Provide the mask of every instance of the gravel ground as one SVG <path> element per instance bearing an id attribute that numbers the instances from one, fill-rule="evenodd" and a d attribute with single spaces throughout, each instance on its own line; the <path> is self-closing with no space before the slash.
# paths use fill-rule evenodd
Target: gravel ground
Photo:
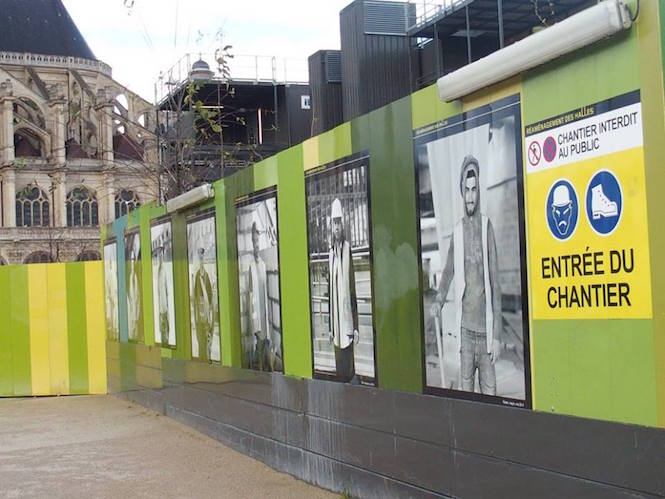
<path id="1" fill-rule="evenodd" d="M 110 396 L 85 397 L 61 397 L 22 399 L 0 399 L 0 497 L 99 498 L 290 498 L 336 498 L 340 496 L 312 486 L 279 472 L 175 421 L 132 403 Z"/>

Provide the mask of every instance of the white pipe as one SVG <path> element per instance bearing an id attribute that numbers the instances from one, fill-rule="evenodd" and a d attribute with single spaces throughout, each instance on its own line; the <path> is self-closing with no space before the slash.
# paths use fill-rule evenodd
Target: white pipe
<path id="1" fill-rule="evenodd" d="M 210 184 L 204 184 L 167 201 L 166 208 L 168 213 L 172 213 L 197 204 L 214 197 L 214 190 Z"/>
<path id="2" fill-rule="evenodd" d="M 551 60 L 589 45 L 623 30 L 629 29 L 632 24 L 630 12 L 623 0 L 606 0 L 524 39 L 440 78 L 437 83 L 440 100 L 449 102 L 501 81 Z"/>

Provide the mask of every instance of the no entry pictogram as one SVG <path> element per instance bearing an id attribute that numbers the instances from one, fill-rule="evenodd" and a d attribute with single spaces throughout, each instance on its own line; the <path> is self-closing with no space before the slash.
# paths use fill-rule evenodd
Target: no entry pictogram
<path id="1" fill-rule="evenodd" d="M 534 141 L 530 143 L 528 150 L 528 157 L 529 163 L 533 166 L 537 166 L 540 162 L 542 154 L 541 147 L 538 141 Z"/>
<path id="2" fill-rule="evenodd" d="M 555 158 L 557 153 L 557 144 L 555 140 L 551 135 L 545 141 L 543 147 L 543 154 L 545 159 L 548 163 L 552 162 Z"/>

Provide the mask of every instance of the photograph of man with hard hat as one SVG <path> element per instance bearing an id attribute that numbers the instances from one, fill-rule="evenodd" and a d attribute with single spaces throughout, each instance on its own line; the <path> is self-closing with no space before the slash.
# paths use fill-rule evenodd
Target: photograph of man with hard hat
<path id="1" fill-rule="evenodd" d="M 187 235 L 190 293 L 191 340 L 192 356 L 198 360 L 219 362 L 221 358 L 221 348 L 219 330 L 218 295 L 217 288 L 217 266 L 215 232 L 215 216 L 213 211 L 195 217 L 187 221 Z"/>
<path id="2" fill-rule="evenodd" d="M 376 384 L 372 298 L 371 252 L 371 223 L 369 205 L 369 159 L 365 153 L 324 166 L 306 177 L 306 194 L 307 202 L 312 336 L 314 359 L 314 376 L 354 384 Z"/>
<path id="3" fill-rule="evenodd" d="M 127 303 L 128 340 L 143 343 L 144 339 L 142 304 L 142 283 L 141 250 L 140 235 L 138 230 L 125 234 L 125 243 Z"/>
<path id="4" fill-rule="evenodd" d="M 281 308 L 278 241 L 277 205 L 276 189 L 270 189 L 243 198 L 236 203 L 236 227 L 237 235 L 239 296 L 243 358 L 243 367 L 264 371 L 274 371 L 283 372 L 282 333 L 281 328 Z"/>
<path id="5" fill-rule="evenodd" d="M 342 205 L 339 198 L 335 198 L 332 203 L 331 213 L 330 217 L 332 221 L 332 245 L 329 255 L 329 298 L 331 341 L 334 345 L 336 370 L 341 382 L 351 382 L 355 376 L 354 357 L 354 345 L 358 340 L 358 310 L 356 296 L 354 272 L 350 246 L 344 235 Z"/>
<path id="6" fill-rule="evenodd" d="M 107 242 L 104 247 L 104 264 L 105 286 L 106 318 L 107 338 L 111 340 L 118 340 L 119 336 L 118 297 L 117 252 L 117 244 L 114 240 L 113 242 Z"/>
<path id="7" fill-rule="evenodd" d="M 526 405 L 528 386 L 528 332 L 526 303 L 522 296 L 526 275 L 523 237 L 523 203 L 518 192 L 522 174 L 518 100 L 486 107 L 473 113 L 451 120 L 453 124 L 416 134 L 414 141 L 419 198 L 424 338 L 426 389 L 430 393 L 451 395 L 519 406 Z"/>
<path id="8" fill-rule="evenodd" d="M 172 238 L 171 222 L 167 220 L 156 223 L 151 228 L 151 246 L 153 297 L 153 314 L 155 337 L 155 342 L 165 347 L 176 347 L 175 322 L 174 288 L 173 277 Z"/>

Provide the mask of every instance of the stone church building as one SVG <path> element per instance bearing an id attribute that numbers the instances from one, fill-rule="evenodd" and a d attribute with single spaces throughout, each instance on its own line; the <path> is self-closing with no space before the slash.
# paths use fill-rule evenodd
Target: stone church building
<path id="1" fill-rule="evenodd" d="M 0 264 L 10 264 L 100 259 L 99 227 L 157 196 L 157 156 L 153 131 L 155 127 L 155 107 L 113 80 L 111 68 L 96 58 L 60 0 L 0 0 L 0 160 Z"/>

